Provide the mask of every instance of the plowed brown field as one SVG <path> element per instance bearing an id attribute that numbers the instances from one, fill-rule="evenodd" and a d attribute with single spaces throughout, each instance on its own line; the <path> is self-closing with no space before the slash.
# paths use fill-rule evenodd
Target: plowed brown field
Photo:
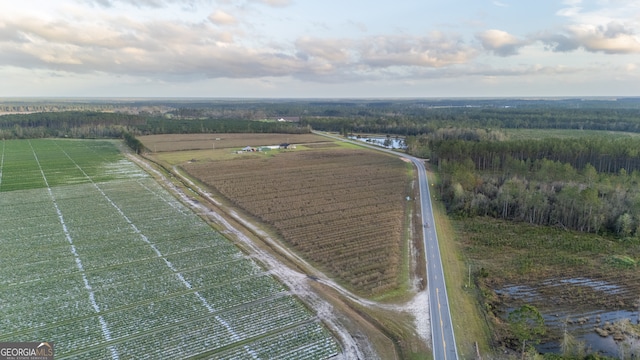
<path id="1" fill-rule="evenodd" d="M 375 295 L 398 287 L 402 252 L 403 225 L 405 216 L 406 197 L 411 195 L 406 163 L 397 158 L 367 150 L 329 147 L 303 151 L 283 152 L 271 157 L 239 157 L 229 160 L 192 162 L 182 166 L 185 170 L 227 198 L 236 205 L 275 228 L 287 244 L 337 280 L 366 295 Z"/>

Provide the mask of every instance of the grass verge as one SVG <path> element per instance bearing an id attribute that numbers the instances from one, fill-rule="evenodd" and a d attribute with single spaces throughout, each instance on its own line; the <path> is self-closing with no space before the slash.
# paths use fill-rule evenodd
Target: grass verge
<path id="1" fill-rule="evenodd" d="M 433 201 L 433 208 L 440 249 L 447 287 L 447 291 L 458 351 L 461 358 L 471 359 L 476 357 L 475 343 L 477 342 L 480 353 L 485 354 L 490 353 L 490 335 L 488 325 L 481 314 L 478 298 L 478 289 L 474 287 L 473 282 L 468 283 L 468 265 L 465 261 L 456 238 L 456 233 L 446 214 L 446 210 L 441 202 Z M 437 177 L 429 171 L 428 175 L 431 182 L 437 185 Z"/>

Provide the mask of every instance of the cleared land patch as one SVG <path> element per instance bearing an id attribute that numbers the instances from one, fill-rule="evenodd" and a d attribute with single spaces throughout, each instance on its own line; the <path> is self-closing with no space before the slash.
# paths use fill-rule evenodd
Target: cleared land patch
<path id="1" fill-rule="evenodd" d="M 112 141 L 11 140 L 2 142 L 0 177 L 0 288 L 0 341 L 54 341 L 57 359 L 176 359 L 192 357 L 225 358 L 254 358 L 277 346 L 279 359 L 325 359 L 340 353 L 339 346 L 317 317 L 257 263 L 245 255 L 228 240 L 173 197 L 137 166 L 125 159 Z"/>
<path id="2" fill-rule="evenodd" d="M 376 295 L 400 287 L 400 268 L 402 263 L 403 229 L 407 196 L 411 195 L 407 164 L 396 157 L 360 149 L 327 147 L 303 151 L 283 152 L 271 157 L 237 157 L 228 160 L 191 162 L 182 165 L 185 170 L 220 193 L 238 206 L 276 229 L 286 243 L 341 282 L 366 295 Z"/>

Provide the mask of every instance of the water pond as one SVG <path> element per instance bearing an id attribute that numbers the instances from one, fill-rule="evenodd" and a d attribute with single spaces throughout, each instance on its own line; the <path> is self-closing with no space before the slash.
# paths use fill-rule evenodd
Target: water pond
<path id="1" fill-rule="evenodd" d="M 577 340 L 583 342 L 587 351 L 616 358 L 630 357 L 640 358 L 640 339 L 611 325 L 627 319 L 633 324 L 639 324 L 638 309 L 628 305 L 639 295 L 622 286 L 605 281 L 579 277 L 561 279 L 551 279 L 533 285 L 509 284 L 495 291 L 504 301 L 505 307 L 503 313 L 505 319 L 508 313 L 522 304 L 528 303 L 536 306 L 544 318 L 548 332 L 554 334 L 555 339 L 541 343 L 536 347 L 540 353 L 561 353 L 561 337 L 565 330 Z M 609 299 L 598 301 L 593 299 Z"/>

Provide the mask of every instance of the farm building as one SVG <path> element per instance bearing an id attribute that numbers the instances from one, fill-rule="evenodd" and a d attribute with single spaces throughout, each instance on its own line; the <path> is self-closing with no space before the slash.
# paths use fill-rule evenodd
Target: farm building
<path id="1" fill-rule="evenodd" d="M 300 120 L 300 118 L 298 117 L 281 117 L 276 120 L 279 122 L 299 122 Z"/>

